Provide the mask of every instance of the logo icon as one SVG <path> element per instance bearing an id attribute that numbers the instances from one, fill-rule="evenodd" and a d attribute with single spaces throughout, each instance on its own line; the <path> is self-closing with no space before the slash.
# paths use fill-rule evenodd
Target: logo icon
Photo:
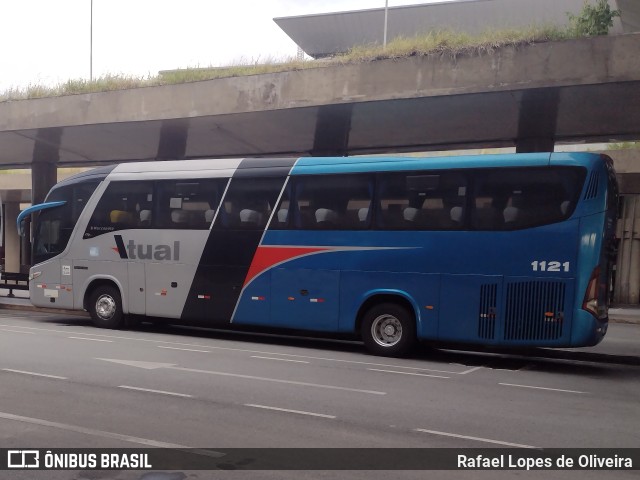
<path id="1" fill-rule="evenodd" d="M 7 464 L 8 468 L 39 468 L 39 450 L 8 450 Z"/>

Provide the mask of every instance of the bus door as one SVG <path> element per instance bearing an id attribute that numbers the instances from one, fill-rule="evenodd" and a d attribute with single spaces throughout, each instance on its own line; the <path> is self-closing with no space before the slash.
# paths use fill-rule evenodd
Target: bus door
<path id="1" fill-rule="evenodd" d="M 476 342 L 490 343 L 499 338 L 500 334 L 499 306 L 501 305 L 503 276 L 482 275 L 443 274 L 441 278 L 440 309 L 438 333 L 438 339 L 447 341 Z"/>
<path id="2" fill-rule="evenodd" d="M 288 269 L 281 268 L 272 270 L 272 298 L 271 325 L 293 328 L 301 328 L 306 330 L 333 331 L 338 329 L 339 300 L 340 284 L 340 272 L 332 270 Z"/>

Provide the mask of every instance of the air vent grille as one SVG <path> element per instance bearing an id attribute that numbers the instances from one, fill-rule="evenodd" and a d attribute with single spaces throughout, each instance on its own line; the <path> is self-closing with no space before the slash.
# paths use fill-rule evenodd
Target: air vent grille
<path id="1" fill-rule="evenodd" d="M 481 286 L 480 293 L 479 319 L 478 336 L 482 339 L 494 339 L 495 335 L 496 312 L 497 290 L 498 285 L 494 283 L 495 284 L 486 284 Z"/>
<path id="2" fill-rule="evenodd" d="M 564 318 L 565 290 L 565 284 L 561 282 L 547 281 L 527 281 L 507 284 L 507 295 L 506 302 L 504 340 L 553 340 L 562 337 Z"/>
<path id="3" fill-rule="evenodd" d="M 593 171 L 590 176 L 586 191 L 584 196 L 584 200 L 592 199 L 597 197 L 598 193 L 599 176 L 599 172 Z"/>

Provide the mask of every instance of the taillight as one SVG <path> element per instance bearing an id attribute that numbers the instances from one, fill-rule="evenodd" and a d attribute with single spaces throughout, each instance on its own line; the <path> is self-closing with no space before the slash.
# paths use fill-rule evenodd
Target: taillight
<path id="1" fill-rule="evenodd" d="M 588 284 L 586 290 L 582 306 L 583 309 L 589 312 L 597 318 L 599 318 L 599 307 L 598 300 L 600 273 L 600 268 L 601 267 L 597 266 L 592 273 Z"/>

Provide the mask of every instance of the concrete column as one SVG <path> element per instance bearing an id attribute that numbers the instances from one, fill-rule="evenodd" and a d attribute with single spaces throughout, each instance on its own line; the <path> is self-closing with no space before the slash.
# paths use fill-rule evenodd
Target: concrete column
<path id="1" fill-rule="evenodd" d="M 159 160 L 180 160 L 185 158 L 188 138 L 189 126 L 189 119 L 173 119 L 171 120 L 163 120 L 161 128 L 158 149 L 156 157 Z"/>
<path id="2" fill-rule="evenodd" d="M 57 164 L 46 162 L 35 162 L 31 164 L 32 184 L 32 204 L 42 203 L 50 190 L 57 182 Z"/>
<path id="3" fill-rule="evenodd" d="M 559 98 L 559 89 L 546 89 L 528 90 L 523 93 L 520 102 L 517 139 L 515 139 L 517 153 L 538 152 L 549 152 L 554 150 Z"/>
<path id="4" fill-rule="evenodd" d="M 516 153 L 550 152 L 554 152 L 555 142 L 553 138 L 525 138 L 516 140 Z"/>
<path id="5" fill-rule="evenodd" d="M 32 204 L 42 203 L 50 189 L 57 183 L 57 165 L 60 156 L 59 151 L 63 130 L 61 127 L 52 128 L 39 129 L 35 140 L 31 165 L 31 173 L 32 185 L 31 200 Z M 31 264 L 31 247 L 30 222 L 28 221 L 25 226 L 25 235 L 23 239 L 21 270 L 27 270 Z"/>
<path id="6" fill-rule="evenodd" d="M 5 267 L 5 271 L 10 272 L 20 272 L 21 256 L 21 245 L 20 238 L 17 231 L 16 224 L 17 217 L 20 211 L 20 204 L 15 202 L 5 202 L 4 207 L 4 229 Z"/>
<path id="7" fill-rule="evenodd" d="M 321 106 L 318 111 L 314 136 L 314 143 L 312 151 L 309 153 L 313 156 L 347 156 L 348 152 L 350 130 L 353 105 L 347 104 L 345 105 L 333 105 Z"/>
<path id="8" fill-rule="evenodd" d="M 63 132 L 63 128 L 57 127 L 53 128 L 39 129 L 35 140 L 31 165 L 32 183 L 32 204 L 37 204 L 43 202 L 48 192 L 57 181 L 57 166 L 60 156 L 59 150 Z"/>

